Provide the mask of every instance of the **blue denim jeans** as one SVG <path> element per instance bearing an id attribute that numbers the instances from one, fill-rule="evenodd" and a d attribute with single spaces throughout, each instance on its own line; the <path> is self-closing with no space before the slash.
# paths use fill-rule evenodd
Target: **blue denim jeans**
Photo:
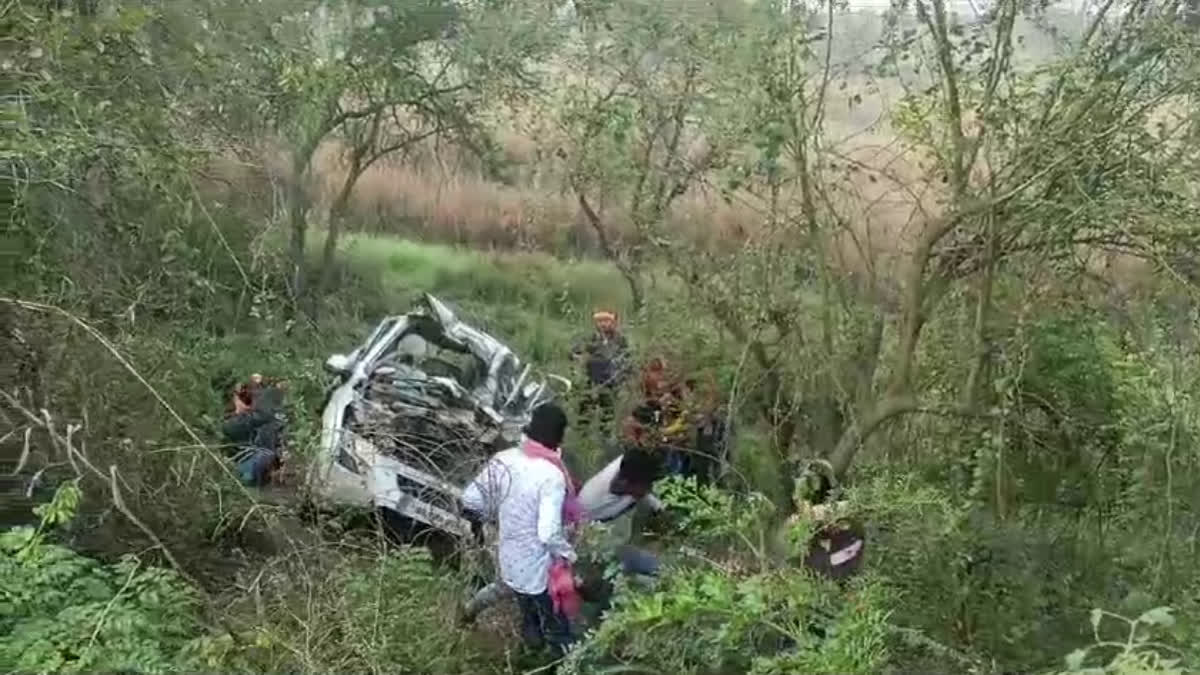
<path id="1" fill-rule="evenodd" d="M 265 485 L 269 480 L 269 473 L 276 463 L 277 455 L 274 451 L 262 448 L 247 448 L 234 456 L 238 475 L 244 485 L 258 487 Z"/>
<path id="2" fill-rule="evenodd" d="M 622 571 L 626 574 L 632 575 L 657 576 L 660 568 L 658 558 L 646 550 L 629 545 L 621 545 L 616 548 L 616 555 L 622 567 Z"/>

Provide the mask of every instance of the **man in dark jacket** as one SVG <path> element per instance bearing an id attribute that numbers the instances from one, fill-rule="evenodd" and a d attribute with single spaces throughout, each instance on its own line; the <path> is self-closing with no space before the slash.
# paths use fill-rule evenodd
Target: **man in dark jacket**
<path id="1" fill-rule="evenodd" d="M 238 474 L 244 484 L 258 487 L 270 483 L 270 475 L 280 465 L 284 426 L 283 391 L 279 385 L 265 383 L 261 375 L 252 375 L 249 383 L 238 388 L 233 399 L 233 413 L 222 425 L 222 433 L 233 446 L 230 454 L 237 467 Z"/>
<path id="2" fill-rule="evenodd" d="M 589 386 L 583 397 L 580 407 L 580 426 L 588 425 L 594 416 L 598 417 L 604 430 L 609 430 L 614 422 L 617 393 L 630 374 L 632 357 L 627 339 L 619 330 L 616 312 L 599 311 L 594 314 L 595 333 L 586 341 L 577 345 L 572 351 L 572 356 L 577 360 L 583 360 Z"/>

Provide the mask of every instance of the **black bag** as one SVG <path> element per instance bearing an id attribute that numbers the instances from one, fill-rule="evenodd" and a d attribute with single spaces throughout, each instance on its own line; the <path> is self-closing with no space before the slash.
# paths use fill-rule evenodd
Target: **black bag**
<path id="1" fill-rule="evenodd" d="M 810 541 L 808 553 L 804 560 L 804 565 L 818 574 L 839 581 L 849 578 L 860 571 L 863 563 L 865 544 L 865 532 L 860 522 L 847 518 L 834 520 L 817 532 Z"/>

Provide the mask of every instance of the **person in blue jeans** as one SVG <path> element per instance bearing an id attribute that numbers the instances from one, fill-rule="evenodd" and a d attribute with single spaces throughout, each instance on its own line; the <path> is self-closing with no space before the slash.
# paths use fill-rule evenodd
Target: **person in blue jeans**
<path id="1" fill-rule="evenodd" d="M 625 574 L 645 580 L 656 578 L 660 570 L 659 560 L 653 554 L 628 543 L 633 509 L 640 502 L 653 512 L 661 512 L 665 507 L 651 491 L 653 483 L 661 472 L 661 461 L 648 451 L 629 448 L 589 479 L 580 490 L 578 496 L 587 522 L 604 524 L 614 535 L 608 539 L 615 543 L 613 552 Z M 496 580 L 483 587 L 463 606 L 461 618 L 464 623 L 471 623 L 482 610 L 493 605 L 512 592 Z M 473 495 L 463 500 L 465 514 L 474 527 L 486 520 L 488 506 Z"/>
<path id="2" fill-rule="evenodd" d="M 241 482 L 247 486 L 260 487 L 269 483 L 272 473 L 280 464 L 284 428 L 283 409 L 283 390 L 277 385 L 265 383 L 261 375 L 252 376 L 249 385 L 240 387 L 235 393 L 233 401 L 233 414 L 222 424 L 222 433 L 232 446 L 228 454 L 234 463 Z"/>

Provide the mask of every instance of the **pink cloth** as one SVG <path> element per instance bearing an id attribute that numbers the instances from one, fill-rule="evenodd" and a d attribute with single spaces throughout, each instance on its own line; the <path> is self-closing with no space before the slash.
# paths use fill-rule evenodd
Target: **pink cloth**
<path id="1" fill-rule="evenodd" d="M 563 519 L 565 524 L 570 527 L 582 522 L 584 517 L 583 509 L 577 496 L 577 485 L 564 463 L 559 453 L 527 437 L 522 444 L 522 451 L 528 456 L 543 459 L 552 463 L 563 473 L 567 487 L 567 492 L 563 507 Z"/>
<path id="2" fill-rule="evenodd" d="M 548 588 L 554 610 L 561 613 L 571 620 L 577 619 L 582 607 L 582 599 L 576 588 L 573 570 L 571 564 L 564 559 L 558 558 L 552 563 L 549 571 Z"/>
<path id="3" fill-rule="evenodd" d="M 577 618 L 582 606 L 582 599 L 577 592 L 572 566 L 566 559 L 558 558 L 551 563 L 547 588 L 555 611 L 560 612 L 570 619 Z M 561 471 L 565 479 L 567 493 L 563 507 L 563 519 L 568 528 L 573 528 L 584 520 L 583 510 L 577 495 L 578 487 L 558 452 L 527 437 L 522 445 L 523 452 L 528 456 L 543 459 L 552 463 Z"/>

